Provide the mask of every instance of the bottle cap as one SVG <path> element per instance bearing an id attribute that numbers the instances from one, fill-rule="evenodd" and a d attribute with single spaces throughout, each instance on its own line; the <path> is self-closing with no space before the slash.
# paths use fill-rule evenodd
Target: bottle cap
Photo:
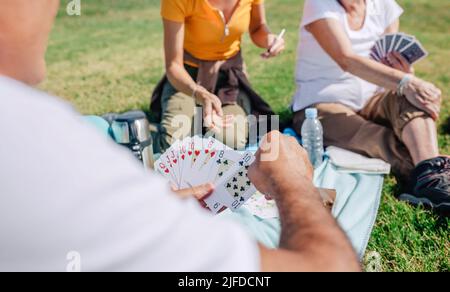
<path id="1" fill-rule="evenodd" d="M 318 115 L 318 110 L 315 108 L 307 108 L 305 112 L 307 120 L 308 119 L 317 119 Z"/>

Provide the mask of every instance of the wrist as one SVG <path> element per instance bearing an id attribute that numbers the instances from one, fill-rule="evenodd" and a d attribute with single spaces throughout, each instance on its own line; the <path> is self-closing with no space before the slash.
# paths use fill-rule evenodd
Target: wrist
<path id="1" fill-rule="evenodd" d="M 406 87 L 413 81 L 414 81 L 414 75 L 410 74 L 405 74 L 398 84 L 397 86 L 397 90 L 396 91 L 398 96 L 404 96 L 404 92 Z"/>
<path id="2" fill-rule="evenodd" d="M 277 201 L 281 200 L 287 196 L 292 195 L 300 199 L 319 201 L 320 203 L 320 194 L 318 190 L 313 183 L 305 179 L 300 182 L 292 183 L 293 182 L 288 183 L 274 184 L 274 187 L 271 196 Z"/>

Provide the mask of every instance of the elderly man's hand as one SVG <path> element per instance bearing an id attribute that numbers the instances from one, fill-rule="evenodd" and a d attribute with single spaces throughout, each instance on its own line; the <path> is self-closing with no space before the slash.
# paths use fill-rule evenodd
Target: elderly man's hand
<path id="1" fill-rule="evenodd" d="M 256 155 L 256 160 L 249 170 L 249 177 L 258 190 L 262 193 L 268 195 L 276 200 L 278 195 L 283 193 L 290 188 L 295 187 L 299 184 L 307 186 L 312 185 L 313 177 L 313 168 L 304 149 L 300 147 L 296 139 L 282 135 L 279 131 L 273 131 L 265 136 Z"/>

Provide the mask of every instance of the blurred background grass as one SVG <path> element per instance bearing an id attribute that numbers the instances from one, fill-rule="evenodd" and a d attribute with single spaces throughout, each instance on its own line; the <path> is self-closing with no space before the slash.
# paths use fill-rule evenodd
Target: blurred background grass
<path id="1" fill-rule="evenodd" d="M 68 16 L 65 12 L 65 6 L 70 0 L 61 0 L 62 6 L 50 42 L 48 54 L 48 80 L 43 84 L 42 88 L 71 102 L 83 114 L 102 114 L 108 112 L 120 112 L 133 109 L 148 109 L 151 91 L 163 73 L 162 25 L 159 15 L 159 0 L 82 0 L 82 16 Z M 381 266 L 383 271 L 450 271 L 450 220 L 439 218 L 427 211 L 414 208 L 395 200 L 395 180 L 388 177 L 384 188 L 381 208 L 368 250 L 378 252 L 381 256 Z M 450 154 L 450 134 L 445 132 L 444 124 L 450 115 L 449 85 L 450 79 L 450 0 L 398 0 L 406 12 L 402 19 L 401 30 L 416 36 L 430 52 L 430 56 L 416 66 L 417 75 L 435 83 L 443 90 L 445 100 L 439 129 L 440 133 L 439 140 L 442 153 Z M 278 58 L 263 62 L 259 57 L 261 50 L 252 45 L 249 38 L 245 37 L 243 49 L 253 85 L 270 103 L 276 111 L 284 116 L 289 116 L 288 106 L 295 88 L 294 77 L 295 53 L 298 40 L 298 29 L 304 0 L 266 0 L 268 19 L 274 33 L 286 28 L 287 51 Z"/>

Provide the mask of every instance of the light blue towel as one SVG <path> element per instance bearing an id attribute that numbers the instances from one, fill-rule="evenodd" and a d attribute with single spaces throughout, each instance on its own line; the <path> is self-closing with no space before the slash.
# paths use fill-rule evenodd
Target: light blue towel
<path id="1" fill-rule="evenodd" d="M 322 165 L 315 173 L 315 185 L 322 188 L 335 189 L 337 192 L 337 198 L 332 213 L 349 238 L 355 250 L 361 259 L 363 258 L 378 212 L 384 179 L 382 175 L 378 175 L 356 174 L 339 172 L 330 162 L 327 157 Z M 263 220 L 250 214 L 245 208 L 241 208 L 238 212 L 234 213 L 227 211 L 223 216 L 239 222 L 262 244 L 270 248 L 275 248 L 278 246 L 280 234 L 280 223 L 278 219 Z"/>

